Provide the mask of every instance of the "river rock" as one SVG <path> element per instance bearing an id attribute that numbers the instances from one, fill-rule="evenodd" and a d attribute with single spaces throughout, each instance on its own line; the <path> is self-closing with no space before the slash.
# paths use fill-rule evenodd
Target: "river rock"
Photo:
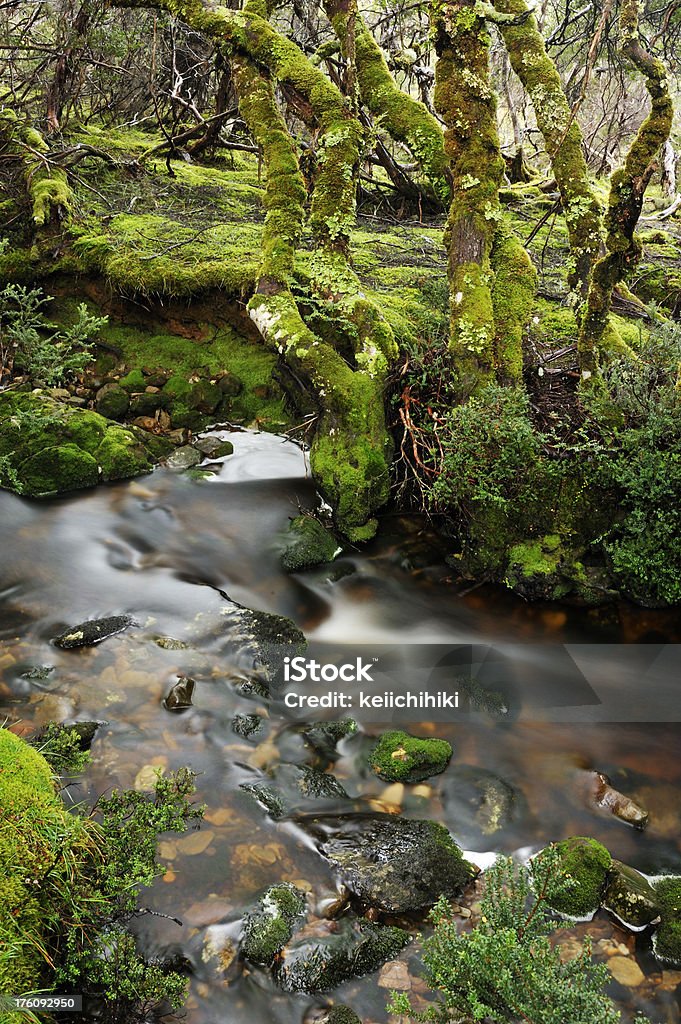
<path id="1" fill-rule="evenodd" d="M 178 681 L 171 689 L 163 701 L 163 706 L 169 711 L 180 712 L 186 710 L 192 706 L 192 698 L 195 686 L 195 682 L 192 678 L 181 676 Z"/>
<path id="2" fill-rule="evenodd" d="M 290 944 L 285 947 L 275 967 L 275 980 L 284 991 L 315 993 L 335 988 L 343 982 L 369 973 L 397 955 L 412 938 L 404 929 L 344 918 L 335 922 L 320 921 L 298 933 Z"/>
<path id="3" fill-rule="evenodd" d="M 243 383 L 239 377 L 229 371 L 225 371 L 216 381 L 222 395 L 226 397 L 237 397 L 243 390 Z"/>
<path id="4" fill-rule="evenodd" d="M 193 447 L 188 445 L 175 449 L 167 460 L 167 465 L 174 470 L 182 471 L 193 467 L 199 464 L 202 460 L 202 454 Z"/>
<path id="5" fill-rule="evenodd" d="M 263 720 L 262 716 L 254 713 L 250 714 L 245 714 L 241 713 L 234 716 L 231 723 L 232 730 L 238 735 L 242 736 L 243 738 L 248 739 L 261 731 Z"/>
<path id="6" fill-rule="evenodd" d="M 296 921 L 302 916 L 305 910 L 305 894 L 290 883 L 285 882 L 269 887 L 261 898 L 255 908 L 248 912 L 244 918 L 241 945 L 241 953 L 253 963 L 263 966 L 269 966 L 282 948 L 291 938 Z"/>
<path id="7" fill-rule="evenodd" d="M 348 799 L 348 795 L 341 783 L 332 775 L 307 765 L 279 764 L 273 770 L 273 781 L 242 784 L 240 788 L 252 794 L 266 809 L 271 817 L 276 820 L 291 814 L 301 806 L 301 797 L 307 811 L 310 804 L 322 804 L 333 801 Z"/>
<path id="8" fill-rule="evenodd" d="M 351 1008 L 343 1004 L 336 1004 L 327 1011 L 322 1018 L 317 1019 L 316 1024 L 362 1024 L 361 1020 Z"/>
<path id="9" fill-rule="evenodd" d="M 95 409 L 101 415 L 113 420 L 123 420 L 127 414 L 130 406 L 130 398 L 127 392 L 116 383 L 107 383 L 97 391 L 95 399 Z"/>
<path id="10" fill-rule="evenodd" d="M 232 602 L 231 607 L 225 608 L 223 614 L 229 617 L 230 639 L 235 642 L 242 642 L 253 656 L 256 668 L 264 670 L 268 680 L 272 680 L 279 670 L 283 668 L 284 658 L 302 654 L 308 645 L 305 636 L 292 620 L 284 616 L 250 609 Z"/>
<path id="11" fill-rule="evenodd" d="M 590 789 L 594 802 L 598 808 L 606 809 L 616 818 L 641 830 L 645 828 L 648 821 L 648 812 L 630 798 L 613 787 L 608 776 L 600 772 L 595 771 L 590 773 Z"/>
<path id="12" fill-rule="evenodd" d="M 65 631 L 51 640 L 55 645 L 63 649 L 69 649 L 95 645 L 103 641 L 135 624 L 134 620 L 128 616 L 113 616 L 104 618 L 85 621 Z"/>
<path id="13" fill-rule="evenodd" d="M 621 984 L 627 987 L 638 987 L 645 981 L 645 977 L 636 961 L 632 957 L 618 956 L 613 956 L 607 962 L 607 966 L 613 978 Z"/>
<path id="14" fill-rule="evenodd" d="M 374 772 L 385 781 L 415 783 L 443 772 L 450 760 L 453 752 L 450 744 L 445 740 L 434 738 L 419 738 L 402 731 L 388 731 L 382 735 L 372 751 L 369 760 Z"/>
<path id="15" fill-rule="evenodd" d="M 429 908 L 441 894 L 449 898 L 457 895 L 479 870 L 465 860 L 460 849 L 443 825 L 427 820 L 414 820 L 385 814 L 347 819 L 317 818 L 315 827 L 330 833 L 319 842 L 320 850 L 338 870 L 341 880 L 358 899 L 370 906 L 389 914 L 416 912 Z"/>
<path id="16" fill-rule="evenodd" d="M 317 519 L 310 515 L 301 515 L 291 520 L 286 537 L 287 543 L 281 557 L 282 568 L 287 572 L 298 572 L 332 561 L 339 547 L 335 538 Z"/>
<path id="17" fill-rule="evenodd" d="M 471 765 L 453 765 L 449 770 L 441 792 L 449 821 L 455 822 L 457 839 L 465 844 L 478 842 L 482 836 L 490 836 L 507 830 L 527 817 L 527 809 L 524 797 L 505 781 L 491 771 Z"/>
<path id="18" fill-rule="evenodd" d="M 636 929 L 643 928 L 659 918 L 659 907 L 655 890 L 646 877 L 636 870 L 613 858 L 610 877 L 603 901 L 603 907 L 618 917 L 627 926 Z"/>

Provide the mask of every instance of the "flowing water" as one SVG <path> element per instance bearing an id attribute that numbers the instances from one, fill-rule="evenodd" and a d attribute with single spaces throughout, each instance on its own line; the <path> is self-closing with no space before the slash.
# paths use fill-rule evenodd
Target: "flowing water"
<path id="1" fill-rule="evenodd" d="M 348 1001 L 366 1022 L 384 1022 L 389 980 L 379 973 L 347 983 L 329 997 L 280 994 L 263 971 L 220 970 L 201 957 L 207 931 L 236 937 L 241 913 L 273 880 L 290 879 L 310 891 L 313 908 L 335 893 L 334 876 L 311 842 L 289 821 L 273 822 L 239 784 L 257 777 L 295 748 L 295 727 L 280 704 L 271 706 L 264 731 L 247 742 L 231 728 L 235 713 L 268 712 L 256 695 L 245 696 L 237 685 L 245 673 L 243 652 L 221 629 L 226 598 L 252 608 L 288 615 L 315 641 L 376 645 L 380 651 L 406 644 L 472 645 L 473 650 L 494 648 L 520 696 L 504 721 L 471 712 L 418 728 L 450 739 L 455 751 L 450 772 L 462 764 L 492 772 L 515 790 L 521 810 L 512 827 L 486 832 L 465 821 L 467 796 L 443 775 L 397 795 L 367 770 L 364 754 L 381 724 L 353 711 L 364 730 L 344 742 L 334 771 L 355 801 L 360 797 L 377 809 L 397 810 L 389 801 L 401 798 L 406 815 L 437 818 L 474 853 L 528 849 L 572 834 L 596 836 L 619 858 L 647 872 L 681 871 L 681 700 L 678 694 L 678 618 L 624 606 L 595 611 L 527 605 L 491 587 L 459 591 L 437 543 L 420 520 L 386 519 L 381 538 L 364 550 L 347 552 L 331 567 L 289 577 L 279 569 L 280 536 L 290 518 L 315 501 L 303 451 L 272 434 L 230 433 L 235 449 L 212 480 L 193 480 L 160 467 L 151 476 L 40 504 L 0 493 L 0 712 L 19 732 L 51 720 L 96 719 L 102 721 L 85 779 L 67 790 L 67 799 L 91 801 L 111 787 L 146 786 L 153 766 L 171 769 L 187 764 L 198 772 L 198 799 L 208 807 L 201 831 L 163 839 L 159 853 L 169 870 L 144 897 L 144 904 L 182 921 L 181 926 L 163 917 L 143 917 L 137 930 L 147 953 L 181 952 L 194 964 L 187 1024 L 258 1024 L 310 1020 L 329 998 Z M 644 935 L 633 939 L 602 913 L 590 927 L 606 952 L 615 941 L 628 946 L 647 978 L 632 988 L 613 982 L 611 990 L 629 1020 L 635 1006 L 647 1010 L 655 1023 L 679 1021 L 676 972 L 661 970 Z M 652 818 L 647 831 L 637 832 L 594 804 L 587 785 L 590 769 L 606 772 L 616 786 L 647 806 Z M 137 625 L 94 647 L 63 652 L 49 641 L 66 627 L 89 618 L 128 613 Z M 182 715 L 166 711 L 161 700 L 180 675 L 195 679 L 194 706 Z M 560 695 L 567 651 L 590 698 Z M 155 640 L 169 636 L 190 646 L 164 650 Z M 41 680 L 24 677 L 36 665 L 49 669 Z M 402 956 L 414 968 L 414 946 Z"/>

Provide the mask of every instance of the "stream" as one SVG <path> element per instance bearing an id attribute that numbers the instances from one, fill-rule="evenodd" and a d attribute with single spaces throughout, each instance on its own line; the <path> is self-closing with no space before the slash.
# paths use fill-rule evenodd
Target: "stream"
<path id="1" fill-rule="evenodd" d="M 246 672 L 245 653 L 221 629 L 225 600 L 290 617 L 320 649 L 351 644 L 380 657 L 412 647 L 418 657 L 455 648 L 467 665 L 489 667 L 505 696 L 507 714 L 495 717 L 469 703 L 435 721 L 352 708 L 360 731 L 341 742 L 334 772 L 354 802 L 361 798 L 373 808 L 440 820 L 480 865 L 489 853 L 536 850 L 548 841 L 578 834 L 597 837 L 620 859 L 647 873 L 681 872 L 681 711 L 678 615 L 624 606 L 590 609 L 528 605 L 498 588 L 456 586 L 445 549 L 420 518 L 386 517 L 379 539 L 363 549 L 346 551 L 332 565 L 289 577 L 280 569 L 281 535 L 298 510 L 316 505 L 303 450 L 275 435 L 242 431 L 227 434 L 235 449 L 212 479 L 196 480 L 161 466 L 149 476 L 51 501 L 31 502 L 0 491 L 0 716 L 26 733 L 47 721 L 100 720 L 87 775 L 66 790 L 65 799 L 89 804 L 112 787 L 146 787 L 154 767 L 191 766 L 197 774 L 197 799 L 208 807 L 201 831 L 162 839 L 159 859 L 169 870 L 141 899 L 144 905 L 183 921 L 181 927 L 164 917 L 142 917 L 135 928 L 147 954 L 181 953 L 194 965 L 186 1024 L 302 1024 L 332 1000 L 349 1003 L 366 1024 L 384 1024 L 390 980 L 384 970 L 350 982 L 323 996 L 280 993 L 264 971 L 231 967 L 223 973 L 203 957 L 207 928 L 237 936 L 241 914 L 275 880 L 290 880 L 311 893 L 312 906 L 320 906 L 336 893 L 332 869 L 289 820 L 273 821 L 251 795 L 239 788 L 298 748 L 292 740 L 302 715 L 277 702 L 270 707 L 238 686 Z M 656 1024 L 678 1023 L 681 973 L 661 968 L 645 935 L 632 936 L 601 911 L 590 928 L 605 956 L 610 942 L 622 943 L 646 977 L 636 986 L 613 981 L 610 990 L 628 1022 L 639 1008 Z M 395 726 L 445 738 L 455 747 L 449 770 L 418 787 L 389 788 L 366 767 L 370 737 Z M 493 773 L 518 795 L 513 821 L 487 832 L 474 818 L 466 785 L 476 772 Z M 586 781 L 592 771 L 602 772 L 651 813 L 646 831 L 636 831 L 593 802 Z M 94 647 L 60 651 L 50 639 L 85 619 L 124 614 L 136 625 Z M 167 711 L 162 701 L 179 675 L 196 680 L 192 707 L 180 715 Z M 260 732 L 247 739 L 232 730 L 233 716 L 255 712 L 268 716 Z M 400 957 L 415 977 L 417 946 L 412 944 Z M 27 671 L 43 666 L 43 678 L 26 678 Z M 187 644 L 158 646 L 159 637 Z"/>

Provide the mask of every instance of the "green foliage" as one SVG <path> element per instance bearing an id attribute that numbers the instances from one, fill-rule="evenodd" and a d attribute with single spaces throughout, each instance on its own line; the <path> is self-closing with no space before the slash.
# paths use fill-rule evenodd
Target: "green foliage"
<path id="1" fill-rule="evenodd" d="M 92 360 L 93 336 L 107 323 L 109 319 L 91 315 L 84 302 L 79 305 L 77 320 L 71 326 L 59 329 L 47 319 L 44 310 L 51 300 L 51 296 L 45 296 L 41 289 L 30 289 L 24 286 L 9 284 L 0 293 L 0 350 L 3 354 L 4 368 L 22 371 L 32 379 L 50 385 L 55 385 L 71 378 L 83 370 Z"/>
<path id="2" fill-rule="evenodd" d="M 616 1024 L 621 1015 L 602 989 L 609 977 L 606 966 L 593 963 L 588 940 L 579 956 L 564 963 L 549 936 L 558 926 L 548 910 L 548 900 L 571 884 L 561 869 L 560 856 L 555 847 L 549 847 L 540 861 L 527 868 L 501 856 L 486 874 L 480 922 L 471 932 L 459 932 L 448 902 L 442 898 L 430 912 L 435 931 L 424 941 L 424 960 L 427 980 L 440 997 L 425 1013 L 414 1013 L 406 995 L 393 993 L 389 1009 L 418 1021 L 435 1021 L 441 1024 L 471 1024 L 475 1021 L 536 1024 Z"/>
<path id="3" fill-rule="evenodd" d="M 69 729 L 55 723 L 49 723 L 43 733 L 38 749 L 52 769 L 57 774 L 82 772 L 89 762 L 90 758 L 88 751 L 82 749 L 80 737 L 76 729 Z"/>
<path id="4" fill-rule="evenodd" d="M 626 592 L 642 604 L 653 605 L 675 604 L 681 601 L 681 394 L 675 385 L 681 353 L 681 329 L 666 323 L 654 331 L 643 345 L 636 361 L 621 359 L 611 362 L 604 372 L 605 392 L 591 398 L 590 412 L 601 435 L 601 452 L 598 461 L 597 481 L 604 489 L 616 492 L 620 514 L 615 524 L 602 539 L 616 579 Z"/>

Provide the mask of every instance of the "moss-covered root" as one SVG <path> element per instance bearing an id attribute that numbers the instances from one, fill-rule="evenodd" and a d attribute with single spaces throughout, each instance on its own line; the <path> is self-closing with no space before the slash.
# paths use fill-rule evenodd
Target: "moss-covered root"
<path id="1" fill-rule="evenodd" d="M 532 313 L 537 285 L 537 272 L 528 253 L 519 240 L 503 225 L 496 233 L 491 255 L 491 264 L 495 274 L 492 295 L 495 329 L 496 374 L 500 384 L 518 384 L 522 382 L 524 332 Z"/>
<path id="2" fill-rule="evenodd" d="M 439 197 L 446 203 L 450 198 L 450 175 L 442 129 L 436 119 L 422 103 L 401 90 L 395 82 L 379 46 L 360 15 L 354 15 L 347 0 L 325 0 L 325 10 L 345 53 L 354 29 L 354 56 L 357 84 L 361 101 L 370 112 L 380 119 L 380 125 L 393 139 L 406 145 L 415 157 Z"/>
<path id="3" fill-rule="evenodd" d="M 516 23 L 501 23 L 499 27 L 508 51 L 512 67 L 530 96 L 539 129 L 543 136 L 560 193 L 567 226 L 573 263 L 569 277 L 570 286 L 581 296 L 585 298 L 592 267 L 598 257 L 601 241 L 601 224 L 599 203 L 589 181 L 583 150 L 582 132 L 572 114 L 556 67 L 546 52 L 543 38 L 525 0 L 495 0 L 494 6 L 498 12 L 517 16 Z"/>
<path id="4" fill-rule="evenodd" d="M 451 330 L 450 347 L 456 359 L 455 367 L 461 393 L 466 394 L 493 380 L 495 328 L 491 286 L 493 274 L 490 257 L 495 230 L 501 217 L 498 192 L 505 171 L 497 134 L 496 101 L 489 81 L 489 35 L 477 8 L 467 0 L 451 3 L 433 0 L 431 15 L 437 57 L 435 87 L 435 106 L 446 125 L 445 148 L 450 164 L 453 192 L 445 237 L 448 253 L 448 272 L 451 300 Z"/>
<path id="5" fill-rule="evenodd" d="M 32 205 L 32 219 L 37 229 L 54 229 L 67 219 L 72 207 L 72 194 L 65 171 L 54 166 L 47 157 L 49 147 L 37 131 L 8 108 L 0 112 L 0 147 L 21 162 L 28 194 Z"/>
<path id="6" fill-rule="evenodd" d="M 631 270 L 640 259 L 641 247 L 634 233 L 641 212 L 645 190 L 656 167 L 658 154 L 670 135 L 674 113 L 672 100 L 669 94 L 665 66 L 642 47 L 638 32 L 639 0 L 624 0 L 620 13 L 621 50 L 645 78 L 652 103 L 650 113 L 641 126 L 627 154 L 624 165 L 613 174 L 606 217 L 607 251 L 595 265 L 588 294 L 586 313 L 582 321 L 578 343 L 582 375 L 589 377 L 596 367 L 600 353 L 607 349 L 610 332 L 608 320 L 613 289 Z"/>

